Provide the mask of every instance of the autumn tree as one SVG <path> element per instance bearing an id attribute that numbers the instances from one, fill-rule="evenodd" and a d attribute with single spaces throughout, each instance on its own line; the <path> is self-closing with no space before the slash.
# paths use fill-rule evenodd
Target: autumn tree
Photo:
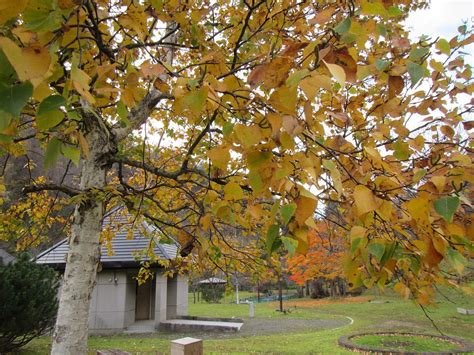
<path id="1" fill-rule="evenodd" d="M 454 39 L 424 37 L 411 43 L 402 22 L 410 12 L 426 4 L 420 0 L 348 0 L 307 2 L 252 0 L 237 1 L 83 0 L 0 0 L 0 145 L 3 153 L 15 156 L 27 155 L 26 142 L 34 138 L 44 150 L 46 168 L 54 166 L 62 155 L 81 169 L 79 186 L 54 181 L 30 179 L 23 192 L 57 191 L 70 196 L 68 202 L 75 207 L 67 261 L 52 349 L 53 355 L 86 353 L 89 301 L 99 261 L 99 237 L 104 210 L 111 204 L 125 206 L 139 218 L 150 218 L 166 237 L 179 238 L 183 257 L 196 248 L 217 253 L 210 240 L 226 225 L 238 225 L 262 236 L 269 253 L 281 247 L 300 254 L 308 249 L 308 231 L 314 227 L 313 213 L 318 202 L 334 201 L 344 213 L 344 229 L 354 257 L 344 266 L 353 285 L 382 285 L 395 278 L 397 291 L 425 303 L 430 299 L 433 283 L 444 281 L 439 265 L 444 259 L 459 273 L 468 255 L 474 228 L 468 204 L 472 197 L 472 145 L 469 132 L 474 124 L 465 120 L 472 108 L 469 98 L 473 91 L 472 72 L 461 53 L 473 41 L 471 29 L 463 25 Z"/>
<path id="2" fill-rule="evenodd" d="M 343 235 L 337 235 L 336 230 L 329 222 L 324 221 L 319 223 L 317 230 L 312 230 L 308 235 L 308 251 L 304 254 L 299 254 L 288 258 L 287 263 L 287 268 L 290 275 L 290 279 L 301 286 L 311 283 L 313 283 L 313 289 L 315 285 L 320 285 L 325 289 L 319 290 L 313 290 L 314 297 L 343 295 L 346 289 L 343 277 L 343 262 L 347 249 L 345 243 L 346 241 Z"/>
<path id="3" fill-rule="evenodd" d="M 287 269 L 291 275 L 290 279 L 294 281 L 301 286 L 306 284 L 307 290 L 306 290 L 308 296 L 311 283 L 312 287 L 311 297 L 319 297 L 340 295 L 344 295 L 347 288 L 347 283 L 343 273 L 343 267 L 345 258 L 351 258 L 349 251 L 349 244 L 344 231 L 346 223 L 337 203 L 333 201 L 328 201 L 323 209 L 318 207 L 318 216 L 315 220 L 315 225 L 308 234 L 308 247 L 306 253 L 287 257 Z"/>

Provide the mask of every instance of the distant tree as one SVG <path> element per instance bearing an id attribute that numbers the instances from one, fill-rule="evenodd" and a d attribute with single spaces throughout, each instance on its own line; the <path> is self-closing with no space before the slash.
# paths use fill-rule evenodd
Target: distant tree
<path id="1" fill-rule="evenodd" d="M 224 296 L 225 286 L 224 284 L 210 283 L 208 284 L 204 284 L 200 287 L 202 294 L 202 298 L 205 302 L 210 303 L 219 303 L 223 297 Z"/>
<path id="2" fill-rule="evenodd" d="M 313 230 L 310 234 L 308 239 L 309 245 L 307 254 L 301 254 L 288 258 L 287 262 L 291 280 L 296 282 L 299 285 L 304 285 L 308 281 L 313 283 L 313 297 L 344 295 L 345 291 L 345 282 L 341 277 L 343 274 L 343 257 L 346 249 L 342 238 L 334 235 L 333 231 L 328 228 L 329 223 L 325 221 L 321 221 L 318 225 L 318 230 Z"/>
<path id="3" fill-rule="evenodd" d="M 53 269 L 32 262 L 27 254 L 22 254 L 17 261 L 6 265 L 0 265 L 0 353 L 8 352 L 23 346 L 34 338 L 43 334 L 50 330 L 54 325 L 58 305 L 57 294 L 59 284 L 58 279 Z"/>

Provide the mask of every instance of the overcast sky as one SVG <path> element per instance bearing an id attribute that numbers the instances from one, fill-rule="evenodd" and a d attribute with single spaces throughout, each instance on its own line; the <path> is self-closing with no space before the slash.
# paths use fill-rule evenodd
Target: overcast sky
<path id="1" fill-rule="evenodd" d="M 430 8 L 425 10 L 420 10 L 411 14 L 406 23 L 407 27 L 412 29 L 412 36 L 416 38 L 423 34 L 428 35 L 433 38 L 440 37 L 447 39 L 448 41 L 454 36 L 458 34 L 457 29 L 464 21 L 468 21 L 468 26 L 472 26 L 474 14 L 474 0 L 431 0 Z M 474 47 L 472 44 L 469 49 L 471 56 L 474 54 Z M 471 57 L 470 62 L 474 59 Z"/>

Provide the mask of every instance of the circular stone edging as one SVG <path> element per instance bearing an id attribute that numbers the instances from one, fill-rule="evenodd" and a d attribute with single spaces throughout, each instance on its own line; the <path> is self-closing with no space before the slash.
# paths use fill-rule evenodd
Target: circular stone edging
<path id="1" fill-rule="evenodd" d="M 418 355 L 422 354 L 427 355 L 447 355 L 455 353 L 465 353 L 474 351 L 474 344 L 460 338 L 437 335 L 426 334 L 405 332 L 369 332 L 367 333 L 360 333 L 347 336 L 343 336 L 339 338 L 338 343 L 341 346 L 350 350 L 361 352 L 365 352 L 381 354 L 393 354 L 414 355 Z M 382 349 L 356 344 L 350 340 L 357 337 L 367 336 L 365 335 L 376 335 L 385 336 L 383 335 L 391 336 L 395 335 L 433 338 L 443 340 L 457 345 L 461 347 L 461 349 L 451 350 L 448 352 L 444 351 L 434 352 L 425 352 L 403 351 Z"/>

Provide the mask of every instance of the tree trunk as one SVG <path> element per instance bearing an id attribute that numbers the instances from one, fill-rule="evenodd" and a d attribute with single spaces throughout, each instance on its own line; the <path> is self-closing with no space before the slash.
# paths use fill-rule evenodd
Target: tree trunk
<path id="1" fill-rule="evenodd" d="M 282 286 L 283 288 L 282 276 L 280 273 L 278 276 L 278 288 L 279 304 L 279 308 L 280 312 L 283 312 L 283 291 Z"/>
<path id="2" fill-rule="evenodd" d="M 257 303 L 260 303 L 260 284 L 258 280 L 257 283 Z"/>
<path id="3" fill-rule="evenodd" d="M 101 189 L 106 186 L 106 173 L 110 166 L 107 163 L 107 155 L 116 153 L 116 146 L 108 134 L 96 121 L 85 121 L 91 125 L 86 135 L 89 151 L 87 158 L 83 160 L 80 188 L 83 192 L 89 195 L 84 203 L 76 205 L 71 236 L 69 240 L 69 249 L 60 297 L 59 308 L 55 327 L 51 355 L 87 354 L 88 323 L 91 293 L 94 287 L 100 256 L 100 246 L 99 241 L 104 211 L 104 201 L 91 194 L 90 188 Z"/>

